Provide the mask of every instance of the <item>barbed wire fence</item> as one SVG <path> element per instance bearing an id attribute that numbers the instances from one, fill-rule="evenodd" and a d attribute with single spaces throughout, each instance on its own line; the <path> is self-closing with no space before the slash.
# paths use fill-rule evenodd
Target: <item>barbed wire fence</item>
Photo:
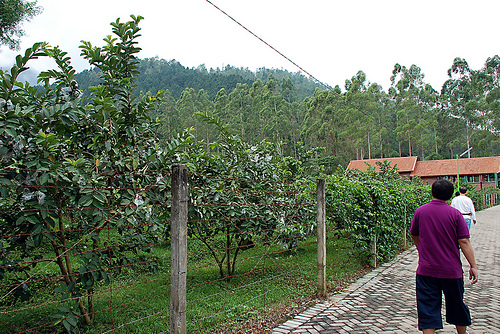
<path id="1" fill-rule="evenodd" d="M 79 327 L 82 333 L 127 333 L 138 328 L 145 332 L 157 333 L 176 332 L 218 333 L 232 324 L 248 321 L 281 303 L 285 303 L 300 297 L 326 294 L 327 279 L 356 259 L 355 249 L 348 258 L 335 260 L 334 227 L 326 225 L 324 181 L 255 180 L 216 175 L 188 175 L 185 165 L 175 165 L 172 170 L 125 175 L 97 175 L 105 179 L 99 186 L 84 184 L 76 186 L 0 181 L 3 196 L 0 208 L 0 331 L 12 333 L 61 333 L 72 327 Z M 64 206 L 54 205 L 49 197 L 64 192 L 79 193 L 78 201 Z M 485 194 L 483 198 L 485 207 L 499 204 L 496 194 Z M 57 223 L 41 228 L 36 218 L 56 217 Z M 63 236 L 67 242 L 62 246 L 53 243 Z M 84 326 L 86 315 L 91 319 L 91 326 Z M 22 171 L 40 175 L 47 171 Z M 67 179 L 74 178 L 76 174 L 67 172 Z M 134 179 L 132 184 L 119 180 Z"/>
<path id="2" fill-rule="evenodd" d="M 146 184 L 113 182 L 120 178 L 129 178 L 133 175 L 95 175 L 105 178 L 107 186 L 93 186 L 79 181 L 77 186 L 41 184 L 40 179 L 50 179 L 48 170 L 19 170 L 12 175 L 12 170 L 3 170 L 1 176 L 2 200 L 0 204 L 0 278 L 3 284 L 0 289 L 0 328 L 2 332 L 19 333 L 45 333 L 64 332 L 86 321 L 85 316 L 89 317 L 99 332 L 104 331 L 98 328 L 116 328 L 115 314 L 131 305 L 148 304 L 151 300 L 160 299 L 162 304 L 168 296 L 164 289 L 158 289 L 169 277 L 160 270 L 169 267 L 160 253 L 167 255 L 168 244 L 163 231 L 166 223 L 147 219 L 137 219 L 169 205 L 165 203 L 144 203 L 140 195 L 158 186 L 158 182 Z M 78 201 L 63 206 L 61 197 L 70 193 L 77 193 Z M 63 180 L 80 179 L 77 172 L 62 173 Z M 165 176 L 164 171 L 150 175 L 157 181 Z M 22 182 L 15 182 L 16 174 L 23 174 Z M 112 196 L 123 199 L 120 201 L 109 201 Z M 130 291 L 135 295 L 121 296 L 125 291 Z M 141 285 L 144 292 L 136 292 Z M 123 195 L 129 193 L 128 199 Z"/>
<path id="3" fill-rule="evenodd" d="M 169 193 L 156 201 L 143 203 L 138 195 L 157 184 L 145 184 L 115 189 L 111 180 L 106 188 L 84 189 L 83 193 L 98 192 L 117 197 L 129 192 L 129 201 L 119 201 L 120 205 L 106 205 L 111 202 L 103 199 L 102 206 L 87 205 L 59 208 L 44 208 L 40 203 L 46 188 L 33 185 L 0 183 L 18 195 L 19 202 L 3 200 L 0 210 L 1 239 L 0 270 L 2 284 L 0 299 L 0 328 L 2 332 L 21 333 L 57 333 L 85 322 L 85 314 L 76 306 L 84 304 L 93 325 L 80 328 L 89 333 L 121 333 L 137 327 L 152 332 L 209 332 L 222 322 L 248 320 L 252 315 L 284 300 L 321 291 L 325 286 L 310 284 L 310 278 L 324 269 L 317 256 L 316 221 L 318 217 L 314 183 L 280 182 L 275 187 L 269 181 L 232 179 L 227 177 L 209 176 L 221 186 L 216 190 L 195 184 L 196 175 L 190 175 L 190 181 L 174 182 L 177 172 L 167 173 L 163 171 L 150 174 L 150 179 L 156 180 L 171 177 L 172 182 L 162 190 Z M 41 217 L 53 215 L 61 218 L 61 224 L 37 230 L 28 219 L 35 213 Z M 59 251 L 54 253 L 54 236 L 64 233 L 69 241 Z M 86 224 L 79 221 L 89 217 L 84 214 L 98 212 L 107 219 Z M 61 272 L 58 268 L 67 261 L 73 271 Z M 69 293 L 65 286 L 82 286 L 77 293 Z M 189 193 L 189 197 L 180 199 L 175 192 Z M 145 212 L 145 220 L 138 219 L 137 211 Z M 240 187 L 252 182 L 262 187 Z M 184 225 L 180 233 L 177 227 L 180 223 Z M 67 191 L 83 191 L 77 187 Z M 224 202 L 230 197 L 234 203 Z M 151 215 L 161 219 L 147 219 Z M 108 224 L 112 219 L 118 224 Z M 114 175 L 109 178 L 127 177 Z M 180 247 L 185 250 L 179 255 Z M 28 205 L 30 201 L 38 204 Z"/>

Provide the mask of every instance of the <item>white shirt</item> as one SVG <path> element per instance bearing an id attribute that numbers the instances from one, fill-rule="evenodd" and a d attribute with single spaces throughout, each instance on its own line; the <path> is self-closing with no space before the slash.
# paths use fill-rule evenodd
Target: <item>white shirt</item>
<path id="1" fill-rule="evenodd" d="M 468 197 L 464 195 L 460 195 L 452 199 L 451 206 L 457 209 L 463 214 L 468 213 L 470 216 L 472 220 L 476 220 L 475 208 L 474 207 L 472 200 Z"/>

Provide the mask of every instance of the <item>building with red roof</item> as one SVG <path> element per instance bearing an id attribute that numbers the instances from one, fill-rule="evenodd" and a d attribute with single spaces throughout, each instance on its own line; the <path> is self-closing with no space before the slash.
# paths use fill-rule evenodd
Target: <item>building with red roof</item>
<path id="1" fill-rule="evenodd" d="M 380 171 L 380 167 L 377 164 L 377 162 L 381 162 L 388 161 L 392 167 L 396 167 L 400 175 L 403 176 L 410 177 L 412 172 L 415 170 L 418 158 L 416 155 L 411 157 L 402 157 L 388 158 L 374 159 L 354 160 L 350 161 L 347 169 L 352 170 L 357 170 L 364 171 L 371 167 L 372 167 L 378 172 Z"/>
<path id="2" fill-rule="evenodd" d="M 352 170 L 358 170 L 362 171 L 367 170 L 370 165 L 379 171 L 376 161 L 382 162 L 387 161 L 392 166 L 396 167 L 401 176 L 412 178 L 416 176 L 420 177 L 426 184 L 431 184 L 435 181 L 443 178 L 448 179 L 454 182 L 457 176 L 457 159 L 419 161 L 417 156 L 408 157 L 377 159 L 354 160 L 349 163 L 347 169 Z M 475 184 L 478 189 L 492 186 L 499 187 L 500 165 L 500 156 L 493 156 L 495 157 L 466 158 L 458 160 L 458 173 L 460 177 L 460 181 Z"/>

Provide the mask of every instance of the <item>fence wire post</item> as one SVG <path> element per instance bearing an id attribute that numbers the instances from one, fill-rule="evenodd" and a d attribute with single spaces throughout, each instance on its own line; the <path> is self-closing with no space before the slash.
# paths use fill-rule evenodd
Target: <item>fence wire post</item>
<path id="1" fill-rule="evenodd" d="M 317 266 L 318 286 L 317 284 L 318 293 L 321 297 L 326 298 L 327 294 L 326 283 L 326 210 L 325 187 L 325 179 L 318 179 L 317 182 Z"/>
<path id="2" fill-rule="evenodd" d="M 377 268 L 377 234 L 375 234 L 372 239 L 371 246 L 371 250 L 372 256 L 371 254 L 372 264 L 373 268 Z"/>
<path id="3" fill-rule="evenodd" d="M 186 165 L 180 164 L 174 164 L 172 168 L 171 190 L 172 194 L 171 221 L 171 275 L 170 298 L 170 334 L 186 334 L 186 287 L 187 265 L 187 199 L 187 169 Z"/>

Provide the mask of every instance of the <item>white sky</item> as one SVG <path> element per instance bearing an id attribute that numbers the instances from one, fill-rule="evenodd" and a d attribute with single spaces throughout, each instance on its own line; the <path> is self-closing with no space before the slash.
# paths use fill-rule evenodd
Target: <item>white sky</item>
<path id="1" fill-rule="evenodd" d="M 410 67 L 413 63 L 421 68 L 427 82 L 439 91 L 456 56 L 465 58 L 473 69 L 480 69 L 488 57 L 500 54 L 500 0 L 342 0 L 212 0 L 212 2 L 314 76 L 329 85 L 344 87 L 344 82 L 361 70 L 365 72 L 369 81 L 380 83 L 386 91 L 390 85 L 390 76 L 395 63 Z M 23 25 L 27 35 L 22 39 L 21 52 L 36 41 L 46 41 L 68 52 L 77 71 L 90 67 L 80 56 L 79 46 L 81 40 L 90 41 L 93 45 L 102 46 L 104 37 L 112 32 L 109 23 L 120 17 L 122 22 L 128 21 L 131 14 L 144 16 L 139 46 L 143 49 L 140 58 L 157 56 L 167 60 L 175 59 L 186 67 L 196 67 L 201 64 L 214 68 L 229 65 L 255 70 L 260 67 L 281 68 L 296 72 L 297 68 L 221 13 L 205 0 L 88 0 L 84 1 L 66 0 L 38 0 L 38 5 L 44 8 L 43 13 Z M 12 52 L 2 45 L 0 56 L 0 66 L 7 70 L 19 52 Z M 52 66 L 42 60 L 38 60 L 31 64 L 33 69 L 39 70 Z"/>

